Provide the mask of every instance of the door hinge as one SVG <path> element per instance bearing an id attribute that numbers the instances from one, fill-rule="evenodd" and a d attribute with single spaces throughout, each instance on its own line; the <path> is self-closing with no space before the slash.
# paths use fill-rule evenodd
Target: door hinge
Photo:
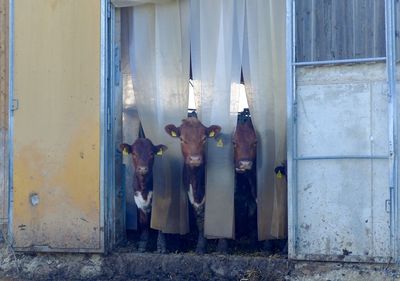
<path id="1" fill-rule="evenodd" d="M 107 131 L 110 131 L 111 129 L 111 111 L 109 107 L 107 109 Z"/>
<path id="2" fill-rule="evenodd" d="M 120 49 L 118 46 L 114 48 L 114 63 L 115 61 L 114 68 L 114 82 L 115 86 L 119 86 L 120 84 L 121 63 L 120 53 Z"/>
<path id="3" fill-rule="evenodd" d="M 293 105 L 293 122 L 296 123 L 297 121 L 297 102 L 294 102 Z"/>
<path id="4" fill-rule="evenodd" d="M 19 101 L 18 99 L 14 99 L 12 100 L 11 111 L 15 111 L 19 109 Z"/>
<path id="5" fill-rule="evenodd" d="M 111 3 L 112 2 L 108 1 L 107 8 L 107 18 L 111 18 Z"/>

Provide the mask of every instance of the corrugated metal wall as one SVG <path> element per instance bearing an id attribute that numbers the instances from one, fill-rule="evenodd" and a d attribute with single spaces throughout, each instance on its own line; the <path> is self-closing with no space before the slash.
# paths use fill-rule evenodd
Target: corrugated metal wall
<path id="1" fill-rule="evenodd" d="M 381 57 L 385 56 L 385 1 L 380 0 L 296 0 L 296 61 L 311 61 L 332 60 L 354 58 Z M 396 15 L 400 14 L 400 0 L 396 0 Z M 399 43 L 400 21 L 397 21 L 397 29 L 396 38 Z M 400 54 L 400 44 L 397 44 L 397 50 Z"/>
<path id="2" fill-rule="evenodd" d="M 4 226 L 7 221 L 8 195 L 8 174 L 7 147 L 8 115 L 8 0 L 0 0 L 0 229 Z"/>

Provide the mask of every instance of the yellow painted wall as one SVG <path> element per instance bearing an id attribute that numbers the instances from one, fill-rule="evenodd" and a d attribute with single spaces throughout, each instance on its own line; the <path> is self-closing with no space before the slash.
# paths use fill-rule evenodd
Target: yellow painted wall
<path id="1" fill-rule="evenodd" d="M 8 45 L 8 0 L 0 0 L 0 232 L 7 221 L 8 197 L 8 172 L 7 149 L 8 118 Z"/>
<path id="2" fill-rule="evenodd" d="M 100 201 L 100 151 L 100 26 L 100 0 L 37 0 L 31 1 L 15 0 L 15 48 L 14 95 L 19 101 L 19 108 L 14 115 L 14 196 L 13 219 L 14 246 L 18 249 L 36 246 L 46 246 L 53 250 L 67 249 L 78 250 L 95 250 L 101 248 Z M 30 197 L 37 193 L 40 202 L 35 206 L 31 204 Z"/>

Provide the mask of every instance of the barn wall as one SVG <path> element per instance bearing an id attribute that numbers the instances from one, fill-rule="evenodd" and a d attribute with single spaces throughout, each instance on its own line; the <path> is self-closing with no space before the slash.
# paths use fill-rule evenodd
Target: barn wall
<path id="1" fill-rule="evenodd" d="M 14 1 L 14 98 L 19 100 L 19 108 L 13 114 L 13 220 L 12 230 L 13 246 L 18 250 L 53 251 L 102 251 L 104 232 L 103 198 L 101 173 L 102 135 L 101 124 L 102 97 L 101 90 L 101 20 L 102 1 L 94 0 L 89 1 L 49 0 L 21 1 Z"/>
<path id="2" fill-rule="evenodd" d="M 312 61 L 374 57 L 381 57 L 385 56 L 385 8 L 384 1 L 368 0 L 296 0 L 296 61 Z M 396 0 L 397 8 L 397 15 L 400 11 L 399 0 Z M 400 23 L 397 23 L 397 30 L 400 30 Z M 397 32 L 397 41 L 400 41 L 399 36 Z"/>
<path id="3" fill-rule="evenodd" d="M 322 260 L 337 259 L 356 261 L 387 261 L 391 254 L 389 225 L 391 216 L 387 211 L 386 201 L 389 197 L 389 161 L 385 159 L 372 160 L 368 159 L 323 159 L 319 160 L 297 160 L 297 184 L 296 189 L 297 207 L 294 225 L 296 229 L 295 246 L 297 258 L 316 259 Z M 375 155 L 388 156 L 389 118 L 385 63 L 299 68 L 296 76 L 298 102 L 297 121 L 297 157 L 331 157 L 351 155 Z M 400 82 L 397 90 L 399 94 Z"/>
<path id="4" fill-rule="evenodd" d="M 8 170 L 7 143 L 8 121 L 8 1 L 2 0 L 0 2 L 0 229 L 4 227 L 7 221 L 8 195 Z"/>

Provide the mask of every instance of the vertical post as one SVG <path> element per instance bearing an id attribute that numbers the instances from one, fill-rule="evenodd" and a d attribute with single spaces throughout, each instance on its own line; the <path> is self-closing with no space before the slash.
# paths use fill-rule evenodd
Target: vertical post
<path id="1" fill-rule="evenodd" d="M 9 101 L 8 108 L 8 235 L 9 241 L 13 241 L 12 233 L 13 223 L 13 113 L 12 108 L 14 93 L 14 0 L 9 0 L 9 41 L 8 43 L 9 57 L 8 74 L 9 72 L 8 80 L 9 90 L 8 103 Z"/>
<path id="2" fill-rule="evenodd" d="M 106 157 L 107 149 L 107 93 L 108 86 L 107 75 L 107 55 L 108 51 L 107 44 L 108 37 L 107 32 L 108 8 L 109 0 L 101 0 L 101 35 L 100 44 L 101 48 L 100 55 L 100 135 L 101 133 L 100 140 L 100 225 L 104 230 L 101 234 L 100 242 L 102 251 L 107 253 L 108 249 L 107 244 L 108 228 L 107 215 L 106 217 L 108 207 L 107 200 L 107 161 Z"/>
<path id="3" fill-rule="evenodd" d="M 297 180 L 297 170 L 295 156 L 296 158 L 296 141 L 295 118 L 295 68 L 294 64 L 295 52 L 295 0 L 286 0 L 286 57 L 287 85 L 286 89 L 287 93 L 287 168 L 288 190 L 288 254 L 290 258 L 294 258 L 296 255 L 296 235 L 297 213 L 297 198 L 296 194 Z"/>
<path id="4" fill-rule="evenodd" d="M 1 1 L 0 8 L 0 33 L 1 31 L 0 40 L 0 241 L 8 220 L 7 216 L 8 196 L 8 163 L 7 150 L 8 112 L 8 35 L 9 25 L 8 23 L 9 5 L 8 1 Z"/>
<path id="5" fill-rule="evenodd" d="M 391 209 L 391 214 L 390 223 L 391 227 L 390 231 L 392 252 L 396 261 L 399 262 L 399 252 L 398 242 L 399 238 L 398 229 L 398 204 L 397 177 L 398 175 L 397 168 L 397 102 L 395 73 L 396 73 L 395 42 L 395 27 L 394 0 L 385 0 L 385 20 L 386 42 L 386 65 L 388 86 L 389 104 L 389 148 L 390 164 L 389 173 Z"/>

